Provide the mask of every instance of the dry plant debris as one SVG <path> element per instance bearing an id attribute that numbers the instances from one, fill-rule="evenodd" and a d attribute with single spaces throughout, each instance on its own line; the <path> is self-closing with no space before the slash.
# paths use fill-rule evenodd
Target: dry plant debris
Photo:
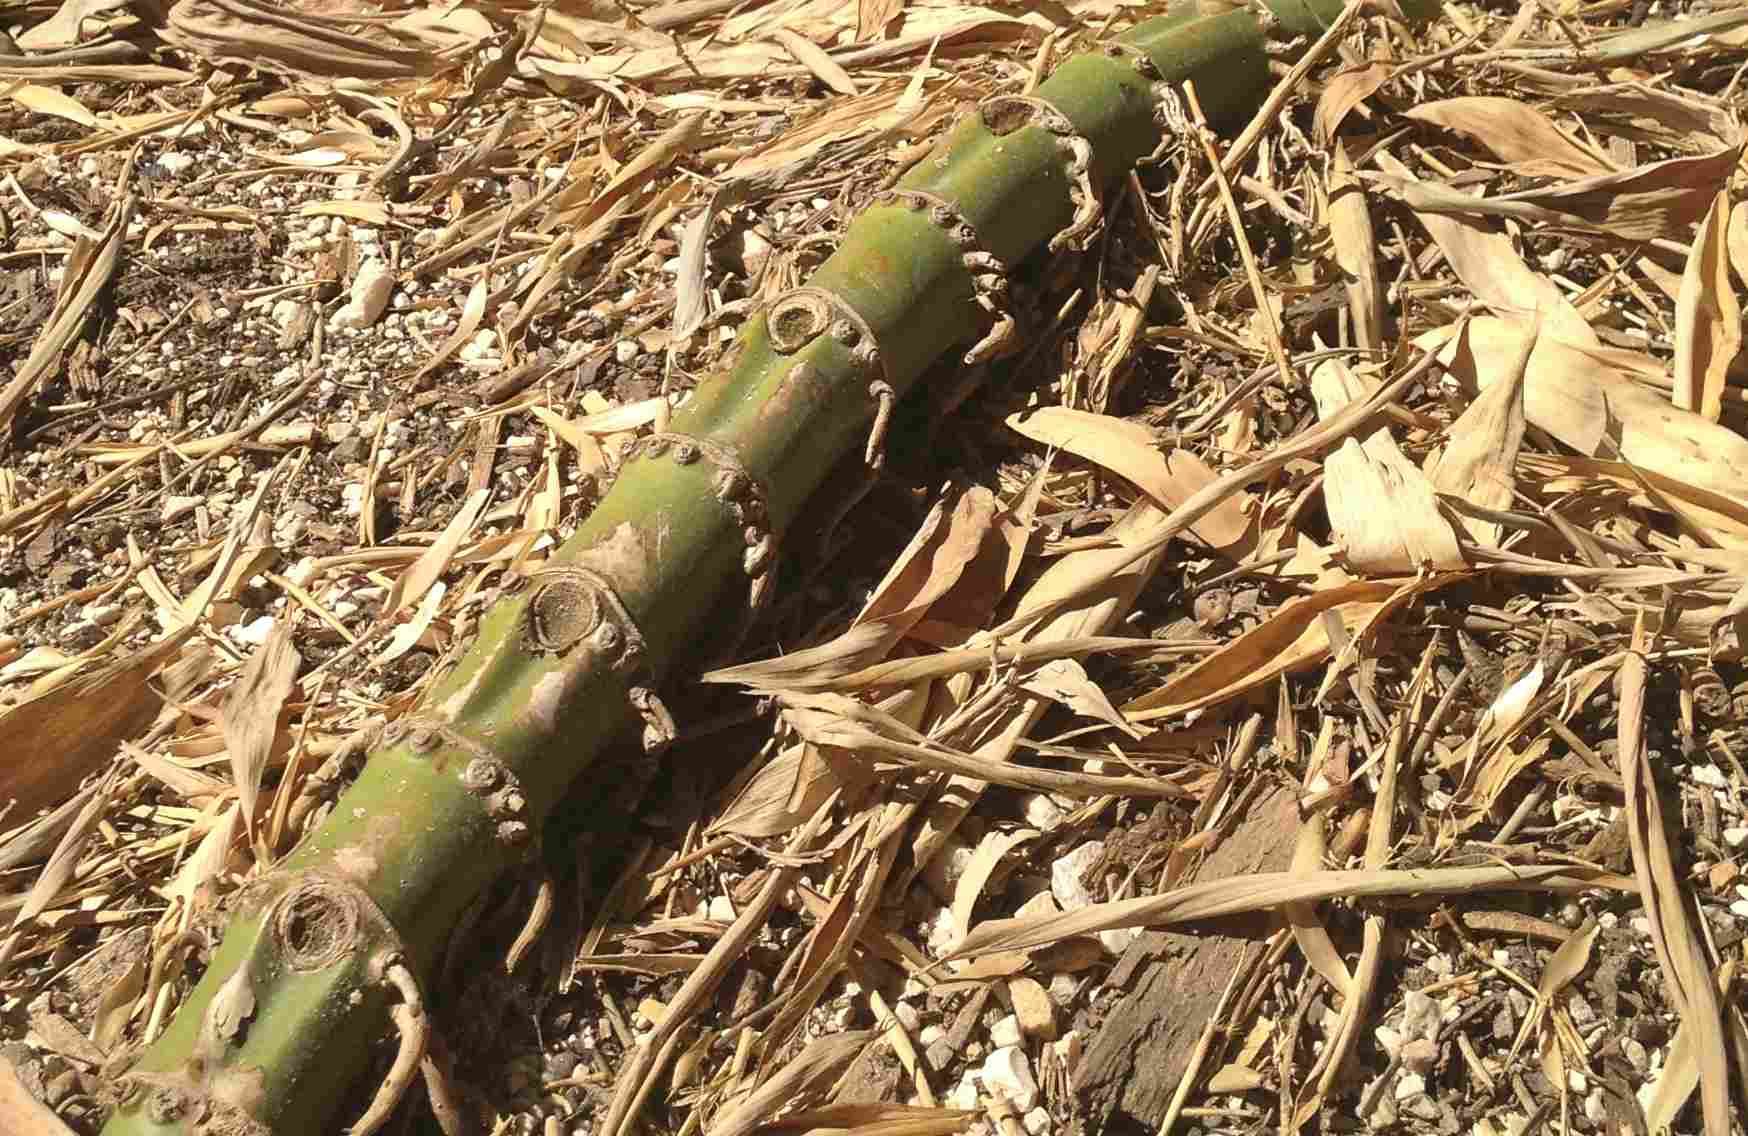
<path id="1" fill-rule="evenodd" d="M 1276 62 L 1276 92 L 1238 142 L 1201 144 L 1188 99 L 1181 143 L 1114 187 L 1090 250 L 1033 266 L 1017 355 L 948 370 L 895 419 L 880 480 L 821 497 L 818 547 L 790 560 L 770 612 L 727 663 L 674 695 L 682 735 L 641 804 L 583 792 L 535 861 L 460 928 L 434 1018 L 449 1132 L 1027 1132 L 1729 1132 L 1748 1102 L 1743 996 L 1748 710 L 1748 369 L 1737 290 L 1748 283 L 1742 115 L 1748 15 L 1738 7 L 1599 0 L 1559 5 L 1455 3 L 1420 33 L 1360 5 Z M 228 896 L 288 852 L 344 775 L 350 740 L 410 709 L 437 660 L 466 639 L 494 579 L 533 568 L 590 507 L 623 440 L 661 428 L 746 305 L 803 277 L 850 215 L 982 94 L 1022 91 L 1096 30 L 1140 14 L 1119 2 L 976 6 L 912 0 L 414 5 L 66 2 L 9 6 L 0 42 L 0 352 L 0 800 L 0 1131 L 96 1131 L 113 1102 L 108 1087 L 205 966 Z M 1199 1014 L 1109 1085 L 1113 1060 L 1189 1005 Z"/>

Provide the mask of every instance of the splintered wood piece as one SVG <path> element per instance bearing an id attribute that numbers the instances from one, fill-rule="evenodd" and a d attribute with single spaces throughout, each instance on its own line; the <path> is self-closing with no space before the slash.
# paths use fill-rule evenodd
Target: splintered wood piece
<path id="1" fill-rule="evenodd" d="M 1200 1036 L 1215 1011 L 1249 940 L 1239 935 L 1147 932 L 1136 939 L 1112 971 L 1106 985 L 1127 991 L 1095 1032 L 1083 1059 L 1071 1072 L 1073 1086 L 1087 1110 L 1089 1130 L 1111 1130 L 1120 1115 L 1155 1131 L 1162 1122 Z M 1278 788 L 1261 796 L 1236 828 L 1213 849 L 1194 876 L 1195 883 L 1288 868 L 1298 818 L 1292 793 Z"/>

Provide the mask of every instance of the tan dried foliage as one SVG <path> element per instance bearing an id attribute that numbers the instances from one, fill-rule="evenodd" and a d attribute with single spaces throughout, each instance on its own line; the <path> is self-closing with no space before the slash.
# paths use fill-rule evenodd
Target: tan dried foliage
<path id="1" fill-rule="evenodd" d="M 1678 1124 L 1694 1094 L 1708 1134 L 1727 1131 L 1731 1062 L 1746 1052 L 1734 958 L 1714 958 L 1698 915 L 1734 895 L 1736 858 L 1681 826 L 1717 819 L 1710 782 L 1681 778 L 1686 814 L 1666 813 L 1652 784 L 1644 699 L 1667 681 L 1676 772 L 1705 762 L 1737 781 L 1748 613 L 1748 407 L 1737 291 L 1748 279 L 1739 92 L 1748 28 L 1739 9 L 1629 27 L 1623 5 L 1452 6 L 1424 32 L 1353 3 L 1278 72 L 1265 104 L 1236 134 L 1170 136 L 1165 159 L 1103 189 L 1104 231 L 1078 260 L 1011 266 L 1022 350 L 987 372 L 930 373 L 951 419 L 917 404 L 952 483 L 897 463 L 820 554 L 796 525 L 773 609 L 694 701 L 681 660 L 673 784 L 601 896 L 547 878 L 509 959 L 614 1018 L 640 1006 L 650 1032 L 623 1036 L 600 1130 L 945 1134 L 971 1125 L 895 1004 L 935 1011 L 908 983 L 1011 1007 L 1052 1115 L 1101 1128 L 1066 1074 L 1088 1043 L 1052 978 L 1142 974 L 1147 939 L 1113 960 L 1114 932 L 1268 915 L 1266 949 L 1247 948 L 1158 1131 L 1242 1092 L 1245 1122 L 1291 1132 L 1358 1105 L 1372 1124 L 1398 1100 L 1364 1038 L 1403 1011 L 1412 985 L 1386 957 L 1459 960 L 1433 994 L 1461 1013 L 1514 987 L 1536 997 L 1510 1045 L 1454 1031 L 1477 1094 L 1528 1045 L 1555 1090 L 1605 1068 L 1566 1004 L 1617 946 L 1587 921 L 1526 976 L 1498 961 L 1497 896 L 1521 893 L 1548 943 L 1555 896 L 1650 921 L 1658 970 L 1641 995 L 1682 1023 L 1643 1099 L 1651 1131 Z M 2 995 L 35 1010 L 32 1037 L 74 1061 L 116 1054 L 163 1029 L 227 894 L 285 853 L 325 811 L 330 762 L 357 727 L 408 712 L 499 590 L 514 591 L 596 500 L 626 442 L 667 424 L 749 307 L 801 282 L 867 195 L 927 157 L 959 112 L 990 92 L 1030 91 L 1048 67 L 1140 14 L 1110 0 L 1015 6 L 916 0 L 619 3 L 73 0 L 21 10 L 16 53 L 0 54 L 12 367 L 0 390 L 0 744 Z M 1184 885 L 1265 782 L 1298 787 L 1293 870 Z M 147 365 L 261 316 L 283 337 L 263 364 L 194 357 L 147 385 Z M 65 998 L 66 964 L 128 932 L 150 937 L 97 997 Z M 1106 841 L 1088 905 L 1063 912 L 1045 889 L 1054 862 L 1090 839 Z M 56 1121 L 0 1054 L 0 1130 L 60 1136 Z M 253 249 L 257 275 L 168 277 L 159 260 L 197 247 Z M 847 1099 L 842 1075 L 896 1060 L 898 1089 L 879 1103 Z M 1632 876 L 1608 872 L 1602 803 L 1623 801 Z M 811 1023 L 851 1005 L 852 980 L 880 1029 L 812 1035 Z M 135 175 L 177 151 L 224 157 L 177 180 Z M 1281 988 L 1321 1000 L 1322 1018 L 1269 1009 Z M 398 339 L 368 379 L 334 369 Z M 1474 1097 L 1477 1133 L 1518 1123 Z M 329 322 L 357 289 L 365 327 Z"/>

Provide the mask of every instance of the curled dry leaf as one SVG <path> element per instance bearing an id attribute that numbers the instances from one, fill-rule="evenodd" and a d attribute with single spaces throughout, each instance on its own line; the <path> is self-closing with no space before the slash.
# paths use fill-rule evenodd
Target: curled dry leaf
<path id="1" fill-rule="evenodd" d="M 1006 423 L 1020 434 L 1035 441 L 1060 448 L 1099 465 L 1135 484 L 1163 509 L 1172 510 L 1217 479 L 1215 474 L 1199 459 L 1184 449 L 1161 454 L 1155 436 L 1142 424 L 1065 407 L 1050 407 L 1011 415 Z M 1216 508 L 1190 525 L 1190 531 L 1209 546 L 1233 554 L 1241 554 L 1251 539 L 1251 524 L 1244 505 L 1247 495 L 1237 494 L 1222 501 Z"/>
<path id="2" fill-rule="evenodd" d="M 1693 240 L 1677 297 L 1674 372 L 1674 405 L 1695 412 L 1714 422 L 1720 419 L 1726 375 L 1742 347 L 1741 308 L 1731 282 L 1726 230 L 1732 212 L 1728 194 L 1719 190 Z"/>
<path id="3" fill-rule="evenodd" d="M 1318 138 L 1326 143 L 1333 141 L 1341 123 L 1352 110 L 1378 90 L 1390 77 L 1394 70 L 1393 64 L 1375 60 L 1364 64 L 1343 68 L 1326 80 L 1314 114 L 1314 127 Z"/>
<path id="4" fill-rule="evenodd" d="M 1327 189 L 1327 221 L 1337 264 L 1347 276 L 1346 289 L 1356 345 L 1366 351 L 1380 351 L 1383 346 L 1383 293 L 1378 274 L 1375 237 L 1365 190 L 1356 178 L 1345 146 L 1337 143 Z"/>
<path id="5" fill-rule="evenodd" d="M 1179 715 L 1220 703 L 1321 661 L 1332 650 L 1325 615 L 1332 612 L 1349 635 L 1356 634 L 1403 586 L 1385 581 L 1357 581 L 1293 598 L 1261 624 L 1205 658 L 1158 689 L 1129 702 L 1122 709 L 1131 721 L 1142 722 Z"/>
<path id="6" fill-rule="evenodd" d="M 166 41 L 214 64 L 232 63 L 272 72 L 351 79 L 391 79 L 433 74 L 446 64 L 433 49 L 382 29 L 368 37 L 349 30 L 367 22 L 348 19 L 331 7 L 318 14 L 305 14 L 292 5 L 265 4 L 255 0 L 180 0 L 170 10 L 167 25 L 160 31 Z"/>
<path id="7" fill-rule="evenodd" d="M 1480 394 L 1451 427 L 1449 441 L 1431 472 L 1432 485 L 1441 493 L 1451 494 L 1485 510 L 1507 511 L 1514 500 L 1515 466 L 1525 430 L 1524 390 L 1528 363 L 1539 337 L 1539 319 L 1522 338 L 1522 345 L 1502 378 L 1483 387 Z M 1500 547 L 1500 524 L 1464 514 L 1460 520 L 1476 543 L 1492 548 Z M 1472 324 L 1462 334 L 1464 338 L 1472 331 Z"/>
<path id="8" fill-rule="evenodd" d="M 1549 337 L 1583 346 L 1593 346 L 1601 343 L 1587 322 L 1552 282 L 1531 270 L 1517 252 L 1511 238 L 1490 223 L 1474 218 L 1453 216 L 1416 207 L 1416 215 L 1443 252 L 1451 268 L 1478 301 L 1502 315 L 1526 316 L 1540 312 Z M 1407 188 L 1419 184 L 1407 168 L 1387 153 L 1376 155 L 1380 166 Z"/>
<path id="9" fill-rule="evenodd" d="M 1545 431 L 1581 454 L 1610 456 L 1617 445 L 1619 458 L 1639 469 L 1727 497 L 1748 499 L 1748 439 L 1695 413 L 1682 410 L 1645 385 L 1669 382 L 1663 367 L 1640 353 L 1601 347 L 1586 347 L 1556 341 L 1544 333 L 1536 342 L 1524 372 L 1524 413 L 1529 424 Z M 1512 363 L 1521 343 L 1522 325 L 1483 317 L 1470 321 L 1466 351 L 1450 326 L 1425 334 L 1417 342 L 1437 351 L 1449 374 L 1470 391 L 1510 378 Z"/>
<path id="10" fill-rule="evenodd" d="M 277 740 L 281 710 L 294 685 L 301 658 L 291 642 L 291 618 L 283 616 L 276 620 L 265 642 L 249 657 L 240 675 L 227 694 L 222 712 L 223 732 L 246 828 L 253 837 L 260 780 Z"/>
<path id="11" fill-rule="evenodd" d="M 1440 126 L 1478 140 L 1521 176 L 1587 176 L 1617 173 L 1616 167 L 1600 154 L 1563 131 L 1542 112 L 1516 99 L 1486 96 L 1472 96 L 1432 101 L 1404 110 L 1404 117 Z"/>
<path id="12" fill-rule="evenodd" d="M 1650 923 L 1650 935 L 1672 1000 L 1681 1016 L 1683 1028 L 1691 1031 L 1699 1068 L 1700 1093 L 1707 1136 L 1727 1136 L 1732 1130 L 1730 1111 L 1731 1082 L 1722 1015 L 1709 952 L 1691 924 L 1685 882 L 1678 869 L 1646 751 L 1645 722 L 1647 639 L 1642 625 L 1635 628 L 1632 647 L 1621 664 L 1619 682 L 1618 752 L 1623 781 L 1628 833 L 1639 894 Z"/>
<path id="13" fill-rule="evenodd" d="M 1396 178 L 1378 179 L 1393 187 L 1417 214 L 1515 218 L 1526 224 L 1565 227 L 1601 232 L 1626 240 L 1685 239 L 1688 228 L 1703 215 L 1739 160 L 1739 148 L 1696 157 L 1674 158 L 1630 170 L 1491 197 L 1475 197 L 1437 183 Z"/>
<path id="14" fill-rule="evenodd" d="M 1424 568 L 1453 569 L 1467 566 L 1452 527 L 1440 510 L 1432 483 L 1425 474 L 1402 454 L 1386 427 L 1380 427 L 1359 440 L 1348 438 L 1325 462 L 1323 491 L 1334 539 L 1344 552 L 1346 564 L 1360 571 L 1378 574 L 1411 574 Z M 1311 381 L 1320 419 L 1327 421 L 1368 392 L 1338 358 L 1328 358 L 1313 370 Z"/>

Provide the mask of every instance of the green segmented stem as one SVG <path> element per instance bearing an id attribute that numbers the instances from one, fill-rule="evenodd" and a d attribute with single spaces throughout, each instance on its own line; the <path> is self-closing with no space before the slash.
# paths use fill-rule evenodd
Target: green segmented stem
<path id="1" fill-rule="evenodd" d="M 526 855 L 545 816 L 606 744 L 635 722 L 634 699 L 662 732 L 646 694 L 672 666 L 687 660 L 715 611 L 747 602 L 737 592 L 770 584 L 760 561 L 837 459 L 865 439 L 881 387 L 901 395 L 949 348 L 976 339 L 989 324 L 961 243 L 924 209 L 897 203 L 864 210 L 804 290 L 817 304 L 790 293 L 747 321 L 726 362 L 672 418 L 671 435 L 688 436 L 628 458 L 610 491 L 550 562 L 561 570 L 516 583 L 483 619 L 470 651 L 436 683 L 414 720 L 394 726 L 325 820 L 281 865 L 240 895 L 221 947 L 168 1030 L 140 1057 L 106 1133 L 307 1134 L 337 1130 L 336 1109 L 395 1015 L 416 1059 L 416 1015 L 383 978 L 396 960 L 427 982 L 463 912 L 498 875 Z M 1091 150 L 1091 180 L 1107 186 L 1158 144 L 1152 83 L 1191 79 L 1216 126 L 1248 113 L 1269 85 L 1261 24 L 1248 9 L 1199 16 L 1192 5 L 1134 27 L 1115 48 L 1068 59 L 1036 93 Z M 1008 267 L 1020 263 L 1070 223 L 1076 211 L 1064 137 L 1037 123 L 998 136 L 972 114 L 899 184 L 952 205 L 975 231 L 976 245 Z M 1268 0 L 1288 30 L 1315 30 L 1341 10 L 1339 0 Z"/>

